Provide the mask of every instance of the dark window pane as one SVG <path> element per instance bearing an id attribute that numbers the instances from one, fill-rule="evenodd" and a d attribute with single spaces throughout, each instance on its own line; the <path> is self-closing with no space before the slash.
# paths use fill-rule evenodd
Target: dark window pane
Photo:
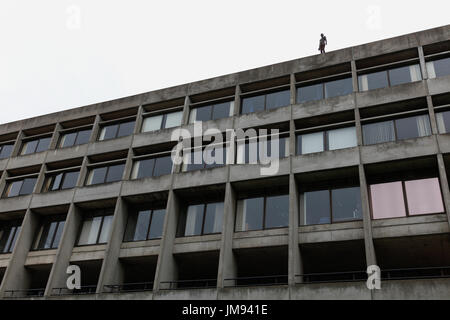
<path id="1" fill-rule="evenodd" d="M 75 145 L 79 145 L 83 144 L 88 143 L 91 135 L 91 129 L 87 130 L 79 131 L 75 142 Z"/>
<path id="2" fill-rule="evenodd" d="M 267 94 L 266 101 L 266 109 L 268 110 L 282 107 L 291 105 L 290 104 L 290 90 L 285 90 L 283 91 Z"/>
<path id="3" fill-rule="evenodd" d="M 65 221 L 60 221 L 57 228 L 55 236 L 53 241 L 52 248 L 58 248 L 61 238 L 65 223 Z"/>
<path id="4" fill-rule="evenodd" d="M 48 138 L 46 138 L 40 139 L 38 145 L 36 149 L 36 152 L 41 152 L 46 150 L 50 147 L 49 146 L 51 139 L 49 136 Z"/>
<path id="5" fill-rule="evenodd" d="M 361 201 L 360 194 L 360 187 L 354 187 L 352 188 L 348 188 L 338 189 L 332 190 L 332 204 L 333 222 L 349 221 L 362 219 Z"/>
<path id="6" fill-rule="evenodd" d="M 111 166 L 109 168 L 106 179 L 106 182 L 114 182 L 122 180 L 123 172 L 125 164 L 119 164 L 119 165 Z"/>
<path id="7" fill-rule="evenodd" d="M 347 78 L 324 83 L 326 84 L 325 85 L 325 97 L 327 98 L 347 95 L 353 92 L 352 78 Z"/>
<path id="8" fill-rule="evenodd" d="M 323 84 L 321 83 L 317 84 L 298 88 L 297 91 L 297 103 L 301 103 L 309 101 L 314 101 L 323 99 Z"/>
<path id="9" fill-rule="evenodd" d="M 102 129 L 102 134 L 100 140 L 105 140 L 117 138 L 116 137 L 118 129 L 118 125 L 116 124 L 114 125 L 107 126 Z"/>
<path id="10" fill-rule="evenodd" d="M 145 159 L 147 160 L 143 160 L 139 161 L 139 166 L 138 173 L 136 178 L 140 179 L 141 178 L 150 177 L 152 176 L 154 164 L 155 160 L 153 159 Z"/>
<path id="11" fill-rule="evenodd" d="M 122 123 L 120 124 L 117 137 L 121 137 L 126 136 L 133 134 L 135 123 L 135 121 L 131 121 L 131 122 Z"/>
<path id="12" fill-rule="evenodd" d="M 148 237 L 148 239 L 154 239 L 161 238 L 162 234 L 163 226 L 164 223 L 165 209 L 160 209 L 162 210 L 154 210 L 152 214 L 152 218 L 151 222 L 150 231 Z"/>
<path id="13" fill-rule="evenodd" d="M 127 223 L 124 237 L 124 241 L 130 242 L 128 241 L 134 241 L 135 232 L 137 223 L 137 220 L 139 212 L 130 212 L 128 215 Z"/>
<path id="14" fill-rule="evenodd" d="M 450 111 L 446 111 L 446 112 L 437 113 L 436 116 L 438 125 L 439 133 L 443 134 L 445 133 L 449 133 L 450 131 Z"/>
<path id="15" fill-rule="evenodd" d="M 35 178 L 26 178 L 23 183 L 20 193 L 20 195 L 27 195 L 32 193 L 37 179 Z"/>
<path id="16" fill-rule="evenodd" d="M 34 153 L 39 142 L 39 140 L 32 140 L 34 141 L 29 141 L 25 144 L 23 149 L 22 152 L 23 155 L 30 154 Z"/>
<path id="17" fill-rule="evenodd" d="M 107 171 L 107 167 L 102 167 L 98 168 L 95 168 L 92 170 L 90 182 L 91 185 L 100 184 L 105 182 L 106 173 Z"/>
<path id="18" fill-rule="evenodd" d="M 147 211 L 142 211 L 138 212 L 137 220 L 134 234 L 133 241 L 142 241 L 147 239 L 148 227 L 149 227 L 151 210 L 145 210 Z"/>
<path id="19" fill-rule="evenodd" d="M 11 228 L 8 235 L 7 234 L 7 239 L 5 245 L 3 249 L 3 253 L 5 253 L 12 252 L 14 247 L 15 239 L 17 232 L 19 228 L 14 226 L 14 227 Z"/>
<path id="20" fill-rule="evenodd" d="M 186 171 L 190 171 L 199 170 L 203 169 L 205 165 L 204 166 L 203 157 L 203 150 L 199 151 L 192 151 L 192 149 L 189 155 L 190 159 L 190 163 L 187 165 L 186 170 Z M 201 163 L 195 163 L 196 157 L 200 157 L 201 161 Z M 194 155 L 198 154 L 197 155 L 197 156 Z"/>
<path id="21" fill-rule="evenodd" d="M 103 221 L 102 223 L 100 235 L 98 241 L 98 243 L 107 243 L 111 228 L 113 217 L 113 215 L 103 216 Z"/>
<path id="22" fill-rule="evenodd" d="M 214 120 L 219 119 L 226 118 L 230 116 L 230 102 L 227 102 L 223 103 L 214 105 L 213 110 L 212 119 Z"/>
<path id="23" fill-rule="evenodd" d="M 262 95 L 260 96 L 250 97 L 242 99 L 242 114 L 245 114 L 254 112 L 263 111 L 264 109 L 265 97 L 266 96 Z"/>
<path id="24" fill-rule="evenodd" d="M 204 203 L 199 205 L 192 205 L 188 207 L 186 219 L 185 232 L 185 236 L 187 236 L 200 235 L 201 233 L 203 221 Z"/>
<path id="25" fill-rule="evenodd" d="M 280 196 L 267 197 L 266 202 L 266 221 L 265 228 L 278 228 L 287 227 L 289 223 L 289 195 L 282 195 Z"/>
<path id="26" fill-rule="evenodd" d="M 11 154 L 13 149 L 13 145 L 3 145 L 2 147 L 1 145 L 0 158 L 1 159 L 8 158 Z"/>
<path id="27" fill-rule="evenodd" d="M 442 59 L 434 61 L 433 61 L 435 73 L 437 77 L 445 76 L 450 75 L 450 58 L 444 58 L 446 59 Z"/>
<path id="28" fill-rule="evenodd" d="M 400 84 L 407 83 L 411 82 L 411 77 L 409 65 L 405 67 L 397 68 L 389 70 L 390 83 L 391 85 L 392 86 Z"/>
<path id="29" fill-rule="evenodd" d="M 47 223 L 44 227 L 43 233 L 42 233 L 38 249 L 47 249 L 51 248 L 53 237 L 56 231 L 57 226 L 57 222 L 50 222 L 52 223 Z"/>
<path id="30" fill-rule="evenodd" d="M 324 191 L 304 192 L 304 217 L 302 223 L 304 225 L 327 224 L 331 223 L 330 218 L 330 205 L 329 190 L 322 190 Z"/>
<path id="31" fill-rule="evenodd" d="M 360 91 L 371 90 L 375 89 L 384 88 L 388 86 L 387 73 L 386 71 L 380 71 L 382 72 L 378 72 L 365 75 L 359 76 L 359 87 Z"/>
<path id="32" fill-rule="evenodd" d="M 211 120 L 211 112 L 212 107 L 210 106 L 206 106 L 202 107 L 196 108 L 196 121 L 206 121 Z"/>
<path id="33" fill-rule="evenodd" d="M 69 133 L 64 135 L 62 139 L 62 143 L 61 146 L 62 148 L 67 147 L 73 146 L 75 142 L 77 134 L 76 132 L 72 132 L 74 133 Z"/>
<path id="34" fill-rule="evenodd" d="M 211 204 L 207 204 L 205 220 L 203 234 L 206 234 L 219 233 L 222 231 L 223 209 L 223 203 L 209 203 Z"/>
<path id="35" fill-rule="evenodd" d="M 79 171 L 75 171 L 73 172 L 69 172 L 65 173 L 64 180 L 61 188 L 62 190 L 67 189 L 74 188 L 76 185 L 78 179 L 79 173 Z"/>
<path id="36" fill-rule="evenodd" d="M 423 116 L 411 117 L 407 118 L 394 120 L 396 121 L 397 137 L 400 140 L 420 137 L 427 136 L 431 134 L 431 130 L 428 116 L 427 115 Z"/>
<path id="37" fill-rule="evenodd" d="M 395 141 L 394 122 L 392 121 L 385 121 L 383 122 L 363 125 L 363 130 L 364 144 L 369 145 L 386 142 Z"/>
<path id="38" fill-rule="evenodd" d="M 248 199 L 244 200 L 243 212 L 242 216 L 243 222 L 241 231 L 254 230 L 262 230 L 263 226 L 264 198 L 262 197 L 256 198 Z"/>
<path id="39" fill-rule="evenodd" d="M 155 166 L 153 176 L 156 176 L 154 177 L 170 174 L 172 170 L 172 160 L 171 156 L 167 156 L 165 157 L 156 158 L 155 161 Z"/>
<path id="40" fill-rule="evenodd" d="M 52 184 L 50 189 L 51 191 L 58 190 L 60 189 L 61 183 L 63 177 L 63 173 L 61 173 L 53 177 L 53 179 Z"/>
<path id="41" fill-rule="evenodd" d="M 23 183 L 23 180 L 18 180 L 20 181 L 15 181 L 10 184 L 7 193 L 7 197 L 11 197 L 18 196 Z"/>

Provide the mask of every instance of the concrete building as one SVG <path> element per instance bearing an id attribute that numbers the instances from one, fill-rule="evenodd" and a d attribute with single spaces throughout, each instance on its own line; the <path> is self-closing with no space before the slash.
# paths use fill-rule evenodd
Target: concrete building
<path id="1" fill-rule="evenodd" d="M 52 299 L 406 299 L 450 298 L 450 197 L 448 181 L 450 170 L 450 31 L 449 25 L 433 29 L 255 69 L 24 120 L 0 125 L 0 297 L 5 298 Z M 261 164 L 249 164 L 250 141 L 236 151 L 239 164 L 228 165 L 190 164 L 172 165 L 170 153 L 176 142 L 171 140 L 172 131 L 180 127 L 193 131 L 193 123 L 202 120 L 203 130 L 214 127 L 225 133 L 227 129 L 280 129 L 280 171 L 271 177 L 261 175 Z M 377 264 L 381 269 L 381 290 L 367 290 L 366 267 Z M 71 264 L 81 268 L 81 289 L 68 290 L 66 269 Z"/>

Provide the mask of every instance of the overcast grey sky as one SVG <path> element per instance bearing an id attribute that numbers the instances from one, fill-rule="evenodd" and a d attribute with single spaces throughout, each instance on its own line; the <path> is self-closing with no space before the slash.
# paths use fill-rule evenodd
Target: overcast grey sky
<path id="1" fill-rule="evenodd" d="M 144 92 L 316 54 L 320 32 L 325 33 L 329 42 L 328 51 L 439 26 L 450 23 L 448 1 L 439 0 L 417 1 L 375 1 L 353 0 L 349 1 L 231 0 L 162 0 L 131 0 L 125 1 L 103 0 L 0 0 L 0 91 L 1 123 L 12 121 Z"/>

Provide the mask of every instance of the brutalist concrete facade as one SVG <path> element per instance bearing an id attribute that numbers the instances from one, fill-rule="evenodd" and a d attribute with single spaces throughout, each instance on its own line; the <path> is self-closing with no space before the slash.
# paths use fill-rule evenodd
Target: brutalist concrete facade
<path id="1" fill-rule="evenodd" d="M 429 278 L 395 279 L 383 282 L 381 290 L 368 291 L 365 281 L 327 281 L 316 283 L 303 283 L 299 277 L 315 252 L 321 257 L 336 253 L 336 260 L 354 259 L 354 253 L 360 253 L 365 266 L 376 265 L 387 258 L 385 252 L 409 252 L 406 258 L 414 260 L 414 245 L 427 260 L 427 250 L 433 251 L 432 263 L 438 261 L 441 266 L 449 265 L 450 233 L 450 196 L 448 182 L 450 167 L 450 135 L 439 133 L 435 113 L 438 107 L 445 107 L 450 87 L 450 76 L 428 78 L 426 65 L 428 57 L 450 51 L 450 25 L 433 29 L 228 75 L 1 125 L 0 130 L 1 141 L 15 141 L 11 156 L 0 161 L 0 188 L 3 192 L 10 176 L 34 173 L 38 178 L 32 195 L 0 199 L 0 222 L 15 217 L 24 218 L 13 252 L 0 255 L 1 284 L 0 295 L 4 298 L 16 297 L 25 298 L 33 280 L 34 270 L 45 270 L 46 281 L 44 296 L 33 299 L 364 299 L 450 299 L 450 280 L 447 276 Z M 174 128 L 141 134 L 143 113 L 182 105 L 183 112 L 182 127 L 192 131 L 193 125 L 189 123 L 189 113 L 193 102 L 210 100 L 234 94 L 234 115 L 228 118 L 203 122 L 203 128 L 229 129 L 270 127 L 276 124 L 284 124 L 289 132 L 290 156 L 281 160 L 279 174 L 270 178 L 260 176 L 260 165 L 229 165 L 217 168 L 185 172 L 177 165 L 171 175 L 136 180 L 130 179 L 135 151 L 149 146 L 169 144 Z M 440 182 L 445 213 L 380 220 L 372 220 L 367 178 L 395 166 L 415 168 L 434 167 Z M 325 173 L 357 176 L 361 192 L 363 219 L 358 221 L 310 226 L 299 225 L 300 191 L 303 181 L 320 178 Z M 269 230 L 235 232 L 236 201 L 239 190 L 262 184 L 283 185 L 289 189 L 289 227 Z M 367 146 L 363 145 L 361 118 L 383 114 L 387 109 L 406 106 L 422 105 L 430 119 L 432 135 L 418 138 Z M 224 214 L 222 233 L 190 237 L 177 237 L 180 197 L 189 196 L 187 189 L 207 193 L 217 188 L 224 194 Z M 357 129 L 357 147 L 305 155 L 296 155 L 296 131 L 311 119 L 320 119 L 328 124 L 349 119 Z M 166 212 L 161 240 L 123 242 L 129 203 L 160 200 L 166 201 Z M 419 62 L 423 80 L 362 92 L 358 88 L 358 74 L 362 68 L 393 65 L 413 60 Z M 238 268 L 255 257 L 269 257 L 273 253 L 275 262 L 286 266 L 287 283 L 258 286 L 227 286 L 227 280 L 238 278 Z M 353 94 L 303 103 L 296 103 L 296 88 L 302 80 L 324 78 L 347 72 L 352 75 Z M 111 231 L 106 245 L 76 246 L 84 209 L 114 207 Z M 291 89 L 291 105 L 273 110 L 240 115 L 242 96 L 249 92 L 283 86 Z M 178 279 L 179 269 L 190 268 L 190 254 L 201 262 L 215 261 L 212 266 L 217 266 L 216 287 L 167 289 L 164 284 Z M 123 284 L 122 260 L 138 265 L 141 257 L 152 258 L 152 291 L 110 293 L 105 286 Z M 125 163 L 123 179 L 118 182 L 85 186 L 89 165 L 96 157 L 118 153 Z M 57 249 L 36 251 L 31 250 L 39 224 L 39 216 L 67 213 L 60 245 Z M 85 264 L 99 274 L 94 293 L 81 295 L 59 295 L 56 289 L 66 287 L 66 269 L 69 264 Z M 50 163 L 63 167 L 80 166 L 80 174 L 75 188 L 61 191 L 41 192 Z M 108 121 L 125 118 L 135 119 L 134 135 L 98 142 L 100 126 Z M 67 148 L 57 148 L 62 129 L 91 124 L 92 131 L 89 143 Z M 46 151 L 19 156 L 24 137 L 51 132 L 50 148 Z"/>

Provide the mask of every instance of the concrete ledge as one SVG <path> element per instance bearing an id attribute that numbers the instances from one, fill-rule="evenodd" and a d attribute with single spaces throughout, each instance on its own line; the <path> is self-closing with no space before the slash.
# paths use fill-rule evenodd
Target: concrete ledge
<path id="1" fill-rule="evenodd" d="M 1 198 L 0 201 L 1 203 L 0 208 L 0 212 L 6 212 L 17 211 L 26 210 L 28 207 L 31 200 L 32 195 L 28 195 L 24 196 L 21 196 L 9 198 Z"/>
<path id="2" fill-rule="evenodd" d="M 288 228 L 283 228 L 281 229 L 261 230 L 257 231 L 235 232 L 233 236 L 233 242 L 232 249 L 256 248 L 260 247 L 283 246 L 288 246 Z"/>
<path id="3" fill-rule="evenodd" d="M 430 95 L 435 95 L 448 92 L 450 87 L 450 76 L 443 76 L 445 77 L 440 77 L 433 79 L 428 79 L 427 82 Z"/>
<path id="4" fill-rule="evenodd" d="M 76 156 L 80 157 L 80 158 L 84 156 L 87 152 L 88 146 L 88 144 L 81 144 L 83 145 L 79 145 L 72 147 L 60 148 L 53 150 L 48 150 L 47 155 L 46 162 L 53 162 L 72 159 L 76 158 Z"/>
<path id="5" fill-rule="evenodd" d="M 173 250 L 173 254 L 182 253 L 194 252 L 213 251 L 219 251 L 220 249 L 221 238 L 221 234 L 210 235 L 189 237 L 182 237 L 176 238 Z"/>
<path id="6" fill-rule="evenodd" d="M 218 299 L 223 300 L 272 300 L 276 297 L 277 300 L 290 300 L 288 285 L 284 286 L 280 286 L 242 287 L 237 287 L 220 289 L 218 293 Z"/>
<path id="7" fill-rule="evenodd" d="M 27 258 L 25 262 L 25 266 L 38 265 L 52 264 L 55 262 L 57 249 L 52 249 L 52 250 L 30 251 Z"/>
<path id="8" fill-rule="evenodd" d="M 235 128 L 244 128 L 242 129 L 256 127 L 283 122 L 288 122 L 290 119 L 291 111 L 290 106 L 286 106 L 288 107 L 283 107 L 267 111 L 263 111 L 241 115 L 235 118 Z"/>
<path id="9" fill-rule="evenodd" d="M 161 130 L 150 132 L 140 133 L 134 136 L 132 147 L 135 148 L 151 145 L 155 145 L 163 143 L 166 143 L 171 141 L 172 132 L 175 130 L 180 128 L 189 130 L 190 133 L 192 130 L 190 124 L 185 126 Z"/>
<path id="10" fill-rule="evenodd" d="M 384 143 L 361 147 L 361 160 L 364 164 L 382 162 L 402 159 L 405 158 L 412 158 L 435 154 L 438 150 L 436 140 L 434 136 L 427 136 L 429 137 L 424 137 L 393 142 Z"/>
<path id="11" fill-rule="evenodd" d="M 332 113 L 340 112 L 350 110 L 354 110 L 355 104 L 354 94 L 348 94 L 350 95 L 341 96 L 315 101 L 306 102 L 301 104 L 297 104 L 292 106 L 293 118 L 294 120 L 327 114 Z"/>
<path id="12" fill-rule="evenodd" d="M 382 281 L 381 286 L 381 290 L 375 290 L 373 293 L 373 300 L 429 300 L 429 299 L 436 300 L 450 300 L 450 278 L 441 278 L 439 279 L 409 280 L 400 280 Z"/>
<path id="13" fill-rule="evenodd" d="M 448 222 L 444 213 L 440 215 L 420 216 L 381 220 L 373 220 L 373 239 L 384 238 L 393 238 L 405 236 L 427 235 L 447 233 L 450 232 Z"/>
<path id="14" fill-rule="evenodd" d="M 43 151 L 43 152 L 36 153 L 20 156 L 10 158 L 10 160 L 7 165 L 7 170 L 11 170 L 11 169 L 28 167 L 40 165 L 45 161 L 47 151 Z"/>
<path id="15" fill-rule="evenodd" d="M 77 188 L 75 194 L 74 198 L 74 202 L 82 202 L 98 200 L 104 199 L 115 198 L 119 196 L 120 191 L 122 182 L 117 182 L 89 186 L 85 186 L 81 188 Z"/>
<path id="16" fill-rule="evenodd" d="M 70 204 L 73 198 L 76 189 L 69 189 L 65 190 L 49 192 L 44 193 L 34 194 L 31 200 L 30 207 L 32 209 L 36 208 L 54 206 L 66 204 Z"/>
<path id="17" fill-rule="evenodd" d="M 132 142 L 133 136 L 132 135 L 123 137 L 120 138 L 101 141 L 97 141 L 93 143 L 88 145 L 87 155 L 101 154 L 105 153 L 114 152 L 120 150 L 128 149 Z"/>
<path id="18" fill-rule="evenodd" d="M 123 181 L 122 191 L 121 192 L 122 196 L 136 195 L 169 190 L 171 182 L 171 175 L 164 175 L 164 176 L 148 178 L 132 180 Z"/>
<path id="19" fill-rule="evenodd" d="M 1 254 L 0 257 L 0 268 L 3 268 L 8 266 L 10 259 L 12 254 L 10 253 L 6 254 Z"/>
<path id="20" fill-rule="evenodd" d="M 442 153 L 450 153 L 450 134 L 440 134 L 436 136 L 439 148 Z"/>
<path id="21" fill-rule="evenodd" d="M 307 172 L 319 171 L 323 170 L 353 166 L 357 166 L 359 163 L 359 152 L 357 147 L 353 147 L 355 148 L 350 148 L 337 150 L 314 153 L 304 155 L 296 156 L 292 158 L 292 172 L 295 174 Z"/>
<path id="22" fill-rule="evenodd" d="M 323 283 L 311 284 L 300 284 L 290 288 L 291 299 L 294 300 L 371 300 L 371 291 L 367 289 L 365 281 L 360 282 Z"/>
<path id="23" fill-rule="evenodd" d="M 363 221 L 355 221 L 353 222 L 340 223 L 325 225 L 307 226 L 303 226 L 299 227 L 299 244 L 339 241 L 359 240 L 364 239 Z"/>
<path id="24" fill-rule="evenodd" d="M 160 246 L 161 240 L 146 240 L 148 241 L 127 242 L 123 242 L 120 249 L 119 258 L 123 258 L 136 257 L 146 256 L 159 255 L 160 251 Z"/>
<path id="25" fill-rule="evenodd" d="M 214 288 L 209 288 L 207 289 L 197 289 L 175 290 L 163 290 L 153 293 L 153 300 L 184 300 L 188 299 L 191 300 L 217 300 L 217 290 Z"/>
<path id="26" fill-rule="evenodd" d="M 173 183 L 173 189 L 178 189 L 189 188 L 206 185 L 225 184 L 227 180 L 228 170 L 226 166 L 221 167 L 192 171 L 179 173 L 175 175 Z"/>
<path id="27" fill-rule="evenodd" d="M 91 260 L 99 260 L 104 258 L 105 254 L 106 245 L 104 244 L 102 245 L 82 246 L 78 247 L 74 247 L 72 253 L 70 260 L 70 262 L 84 261 Z"/>
<path id="28" fill-rule="evenodd" d="M 267 176 L 261 175 L 261 168 L 269 168 L 268 166 L 264 166 L 257 164 L 237 164 L 235 165 L 230 165 L 230 181 L 233 182 L 246 180 L 250 180 L 262 178 L 267 178 Z M 290 158 L 284 158 L 280 159 L 278 172 L 276 176 L 288 175 L 290 171 Z"/>

